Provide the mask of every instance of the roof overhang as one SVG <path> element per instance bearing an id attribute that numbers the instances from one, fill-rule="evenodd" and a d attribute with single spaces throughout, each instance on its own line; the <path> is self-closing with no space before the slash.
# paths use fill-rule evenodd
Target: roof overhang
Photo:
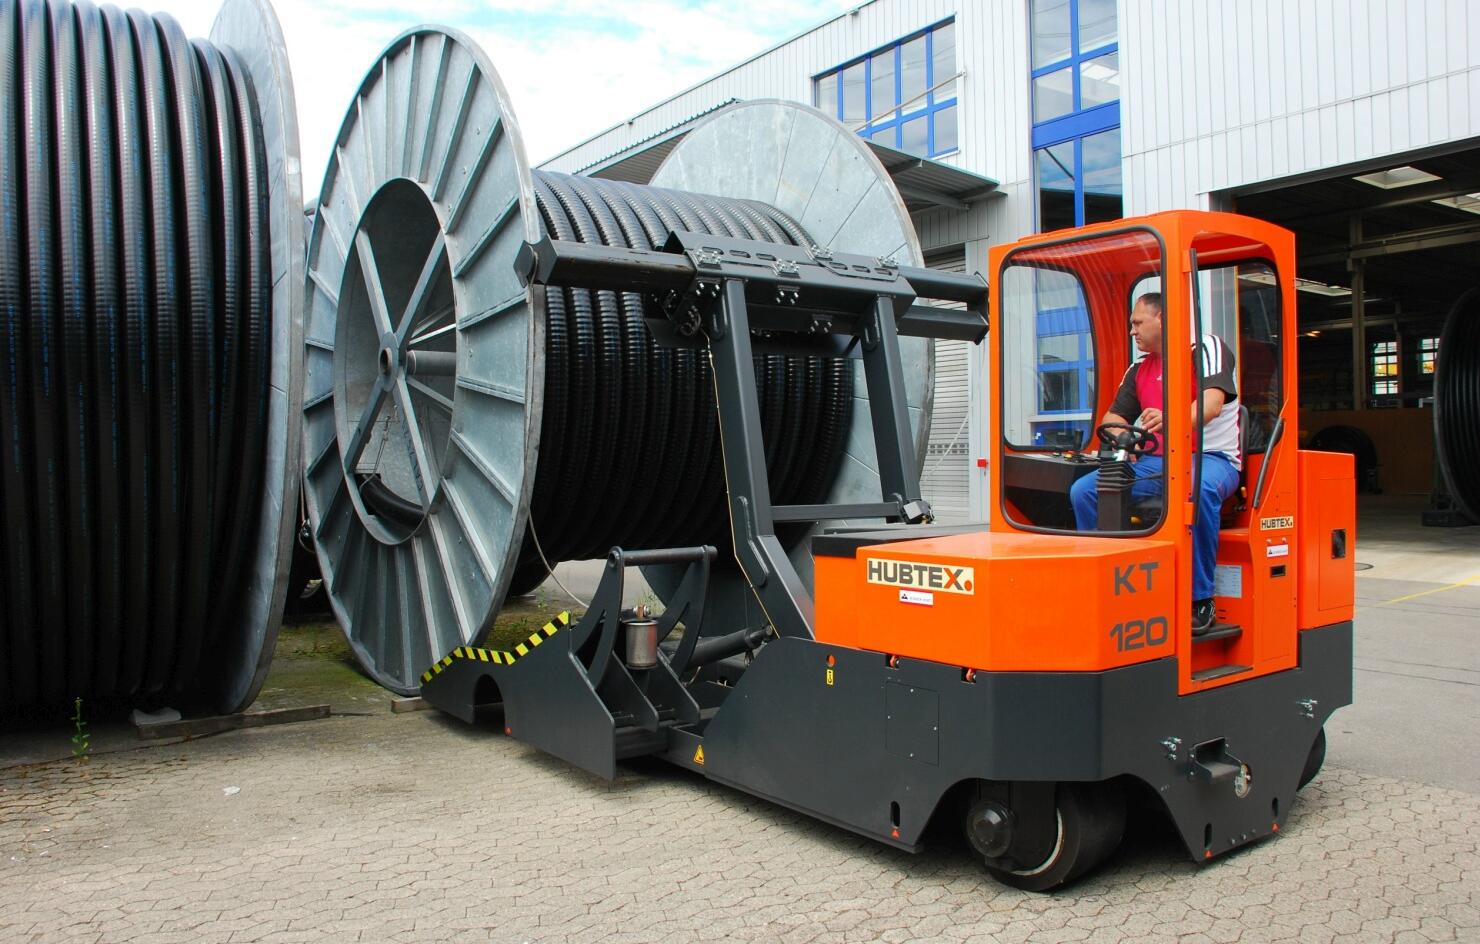
<path id="1" fill-rule="evenodd" d="M 919 157 L 870 141 L 869 146 L 891 177 L 911 213 L 937 207 L 965 212 L 971 203 L 1001 194 L 996 180 L 942 162 Z"/>
<path id="2" fill-rule="evenodd" d="M 996 180 L 938 161 L 923 158 L 869 141 L 868 145 L 888 173 L 911 213 L 940 208 L 964 212 L 976 201 L 1001 195 Z M 651 180 L 668 155 L 697 123 L 714 111 L 733 103 L 732 98 L 623 150 L 579 169 L 578 173 L 594 177 L 645 184 Z"/>

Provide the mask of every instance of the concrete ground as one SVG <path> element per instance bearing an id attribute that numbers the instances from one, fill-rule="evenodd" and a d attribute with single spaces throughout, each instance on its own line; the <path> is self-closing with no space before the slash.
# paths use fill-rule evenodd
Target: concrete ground
<path id="1" fill-rule="evenodd" d="M 959 844 L 947 842 L 913 857 L 657 763 L 626 764 L 614 784 L 596 780 L 486 728 L 471 728 L 432 712 L 391 714 L 388 696 L 353 672 L 333 631 L 303 626 L 285 632 L 262 706 L 331 702 L 332 719 L 144 747 L 119 725 L 95 721 L 94 757 L 74 761 L 63 726 L 7 733 L 0 738 L 0 941 L 434 941 L 907 941 L 1480 942 L 1480 528 L 1438 532 L 1410 527 L 1417 504 L 1386 497 L 1363 503 L 1357 559 L 1372 568 L 1358 575 L 1357 703 L 1332 719 L 1328 766 L 1296 803 L 1280 836 L 1200 867 L 1189 861 L 1173 836 L 1154 821 L 1135 823 L 1117 857 L 1090 878 L 1053 896 L 1029 896 L 994 884 Z M 559 610 L 558 589 L 529 604 L 532 613 Z"/>

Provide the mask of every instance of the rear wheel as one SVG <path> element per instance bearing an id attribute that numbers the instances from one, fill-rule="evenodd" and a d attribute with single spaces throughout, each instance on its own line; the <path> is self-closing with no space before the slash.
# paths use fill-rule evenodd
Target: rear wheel
<path id="1" fill-rule="evenodd" d="M 1118 846 L 1124 831 L 1126 808 L 1124 794 L 1117 785 L 1106 783 L 1059 783 L 1054 793 L 1053 815 L 1034 817 L 1032 825 L 1009 811 L 1005 813 L 998 800 L 981 799 L 968 810 L 966 826 L 969 840 L 982 855 L 987 871 L 1000 882 L 1026 891 L 1041 892 L 1053 890 L 1082 876 L 1109 857 Z M 983 835 L 993 831 L 998 841 L 983 843 Z M 1013 829 L 1030 829 L 1033 835 L 1011 835 Z M 1008 821 L 1008 838 L 1002 839 L 1002 820 Z M 1024 857 L 1022 849 L 1039 850 Z"/>
<path id="2" fill-rule="evenodd" d="M 1299 783 L 1298 789 L 1302 789 L 1316 777 L 1322 768 L 1326 753 L 1326 735 L 1322 726 L 1312 746 L 1304 766 Z"/>

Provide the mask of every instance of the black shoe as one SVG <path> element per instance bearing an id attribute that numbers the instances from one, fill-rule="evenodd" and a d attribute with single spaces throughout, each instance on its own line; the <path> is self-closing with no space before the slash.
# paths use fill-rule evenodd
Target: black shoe
<path id="1" fill-rule="evenodd" d="M 1214 601 L 1210 598 L 1193 602 L 1192 635 L 1195 637 L 1201 636 L 1211 631 L 1216 621 Z"/>

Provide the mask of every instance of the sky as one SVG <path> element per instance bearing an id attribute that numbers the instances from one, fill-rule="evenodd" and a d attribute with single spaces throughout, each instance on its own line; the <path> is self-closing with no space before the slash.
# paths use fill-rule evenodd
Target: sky
<path id="1" fill-rule="evenodd" d="M 858 4 L 862 0 L 748 0 L 745 4 L 712 0 L 606 0 L 480 0 L 273 0 L 287 41 L 299 113 L 306 199 L 315 199 L 337 132 L 360 82 L 390 41 L 406 29 L 428 23 L 458 28 L 484 48 L 509 91 L 531 160 L 535 165 L 654 104 Z M 140 7 L 176 16 L 190 37 L 207 37 L 217 5 L 196 0 L 142 0 Z"/>

